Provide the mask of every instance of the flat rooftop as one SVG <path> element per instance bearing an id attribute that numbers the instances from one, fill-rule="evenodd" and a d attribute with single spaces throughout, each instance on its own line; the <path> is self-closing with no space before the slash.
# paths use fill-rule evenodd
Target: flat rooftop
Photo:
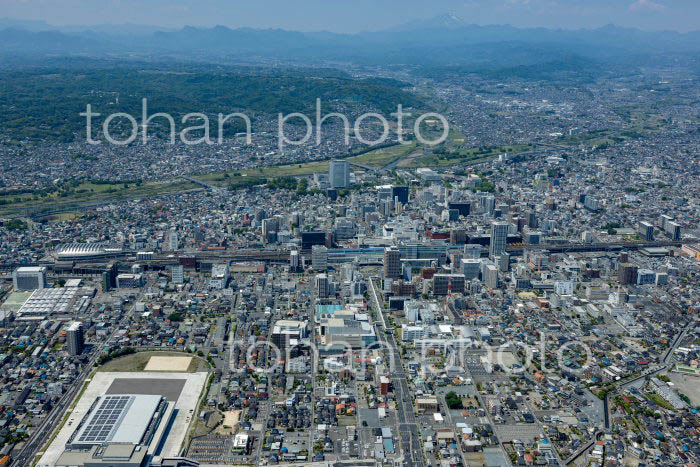
<path id="1" fill-rule="evenodd" d="M 163 397 L 158 395 L 149 395 L 133 394 L 131 395 L 106 395 L 101 398 L 96 408 L 90 413 L 73 440 L 73 444 L 85 445 L 107 443 L 118 443 L 139 444 L 143 437 Z"/>
<path id="2" fill-rule="evenodd" d="M 186 378 L 174 379 L 144 378 L 118 378 L 113 381 L 105 393 L 109 395 L 121 395 L 136 394 L 158 396 L 164 397 L 167 401 L 172 402 L 177 401 L 181 394 L 187 380 Z"/>
<path id="3" fill-rule="evenodd" d="M 89 384 L 73 409 L 67 412 L 67 420 L 35 466 L 42 467 L 54 467 L 65 448 L 66 444 L 75 431 L 81 420 L 86 416 L 97 399 L 106 395 L 143 395 L 160 396 L 174 402 L 175 416 L 163 445 L 160 455 L 166 457 L 174 457 L 178 456 L 189 426 L 195 415 L 197 405 L 208 376 L 208 372 L 184 373 L 162 372 L 96 372 L 92 379 L 86 380 Z"/>

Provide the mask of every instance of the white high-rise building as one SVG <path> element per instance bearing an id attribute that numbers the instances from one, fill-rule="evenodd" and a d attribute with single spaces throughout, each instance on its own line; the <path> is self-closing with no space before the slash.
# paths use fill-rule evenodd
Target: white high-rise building
<path id="1" fill-rule="evenodd" d="M 312 245 L 312 266 L 315 271 L 323 272 L 327 270 L 328 266 L 328 250 L 325 246 L 321 245 Z"/>
<path id="2" fill-rule="evenodd" d="M 346 188 L 350 186 L 350 175 L 349 164 L 347 161 L 339 160 L 331 160 L 329 166 L 329 183 L 331 188 Z"/>
<path id="3" fill-rule="evenodd" d="M 184 282 L 184 266 L 180 265 L 176 265 L 171 267 L 171 279 L 174 284 L 183 284 Z"/>
<path id="4" fill-rule="evenodd" d="M 177 233 L 174 231 L 170 231 L 168 234 L 167 240 L 168 250 L 171 251 L 177 251 L 179 248 L 179 241 Z"/>
<path id="5" fill-rule="evenodd" d="M 491 227 L 491 234 L 489 250 L 489 255 L 492 259 L 504 252 L 506 248 L 509 225 L 507 222 L 494 222 Z"/>
<path id="6" fill-rule="evenodd" d="M 290 253 L 290 272 L 300 272 L 301 270 L 301 258 L 298 250 L 291 250 Z"/>

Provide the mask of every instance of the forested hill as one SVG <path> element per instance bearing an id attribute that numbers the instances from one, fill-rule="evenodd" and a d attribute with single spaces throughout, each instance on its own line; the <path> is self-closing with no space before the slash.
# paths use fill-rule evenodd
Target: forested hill
<path id="1" fill-rule="evenodd" d="M 25 69 L 0 72 L 0 125 L 5 133 L 17 139 L 30 138 L 34 139 L 53 138 L 68 142 L 85 131 L 85 118 L 79 115 L 91 103 L 94 112 L 107 113 L 126 112 L 140 119 L 142 98 L 148 98 L 148 113 L 169 112 L 178 122 L 183 115 L 192 112 L 202 112 L 211 115 L 241 111 L 248 113 L 254 121 L 256 115 L 299 112 L 314 115 L 317 97 L 323 100 L 323 112 L 338 111 L 353 113 L 376 110 L 388 115 L 400 104 L 406 107 L 423 106 L 423 102 L 405 89 L 407 83 L 386 79 L 356 79 L 337 71 L 198 66 L 117 66 L 101 67 L 94 65 L 90 67 L 69 66 L 58 68 Z M 101 120 L 96 119 L 94 124 L 99 125 Z"/>

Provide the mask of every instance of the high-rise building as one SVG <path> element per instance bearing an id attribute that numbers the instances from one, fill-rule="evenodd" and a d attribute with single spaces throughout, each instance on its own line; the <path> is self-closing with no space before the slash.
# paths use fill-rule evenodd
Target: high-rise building
<path id="1" fill-rule="evenodd" d="M 301 258 L 299 254 L 298 250 L 291 250 L 290 253 L 290 272 L 297 273 L 295 272 L 300 272 L 302 270 L 301 265 Z"/>
<path id="2" fill-rule="evenodd" d="M 435 274 L 433 277 L 433 294 L 437 296 L 442 296 L 447 295 L 450 293 L 464 293 L 465 287 L 465 276 L 462 274 Z"/>
<path id="3" fill-rule="evenodd" d="M 494 222 L 491 227 L 490 243 L 489 250 L 489 256 L 492 258 L 498 256 L 506 250 L 507 238 L 509 228 L 509 224 L 506 222 Z"/>
<path id="4" fill-rule="evenodd" d="M 390 279 L 397 279 L 401 277 L 402 270 L 400 261 L 401 255 L 399 248 L 395 246 L 391 246 L 393 247 L 386 248 L 384 252 L 384 259 L 383 263 L 384 269 L 384 277 Z"/>
<path id="5" fill-rule="evenodd" d="M 630 263 L 623 263 L 619 265 L 619 280 L 620 284 L 625 285 L 636 284 L 637 280 L 638 267 Z"/>
<path id="6" fill-rule="evenodd" d="M 184 266 L 180 265 L 175 265 L 171 267 L 171 279 L 174 284 L 183 284 L 184 282 Z"/>
<path id="7" fill-rule="evenodd" d="M 67 329 L 66 337 L 66 341 L 68 346 L 68 350 L 71 355 L 79 355 L 83 352 L 84 346 L 84 338 L 83 327 L 82 323 L 77 321 L 71 323 Z"/>
<path id="8" fill-rule="evenodd" d="M 403 204 L 407 204 L 409 196 L 409 190 L 408 186 L 391 186 L 391 199 L 399 202 Z"/>
<path id="9" fill-rule="evenodd" d="M 671 221 L 666 221 L 664 227 L 664 229 L 667 234 L 673 241 L 677 241 L 681 239 L 681 226 L 675 222 Z"/>
<path id="10" fill-rule="evenodd" d="M 447 202 L 447 209 L 456 209 L 460 216 L 469 216 L 471 213 L 471 209 L 472 207 L 471 202 Z"/>
<path id="11" fill-rule="evenodd" d="M 25 291 L 39 289 L 47 287 L 47 268 L 44 266 L 38 266 L 36 267 L 20 267 L 14 270 L 12 276 L 14 289 L 18 291 Z"/>
<path id="12" fill-rule="evenodd" d="M 461 271 L 466 280 L 478 279 L 481 267 L 481 261 L 477 259 L 461 259 Z"/>
<path id="13" fill-rule="evenodd" d="M 533 229 L 537 227 L 538 223 L 537 222 L 537 215 L 535 211 L 529 211 L 527 215 L 527 221 L 528 227 Z"/>
<path id="14" fill-rule="evenodd" d="M 312 248 L 312 267 L 315 271 L 324 272 L 328 269 L 328 249 L 323 245 L 314 245 Z"/>
<path id="15" fill-rule="evenodd" d="M 171 231 L 168 233 L 167 240 L 168 250 L 171 251 L 175 251 L 179 249 L 179 241 L 177 233 L 175 231 Z"/>
<path id="16" fill-rule="evenodd" d="M 329 182 L 331 188 L 347 188 L 350 184 L 350 175 L 349 164 L 347 161 L 339 160 L 331 160 L 329 166 Z"/>
<path id="17" fill-rule="evenodd" d="M 326 231 L 313 231 L 309 232 L 301 232 L 301 246 L 302 250 L 306 250 L 311 249 L 313 245 L 326 245 L 327 238 Z"/>
<path id="18" fill-rule="evenodd" d="M 330 286 L 327 274 L 318 274 L 315 278 L 315 286 L 317 293 L 317 297 L 321 299 L 328 298 L 329 296 L 329 292 Z"/>
<path id="19" fill-rule="evenodd" d="M 642 239 L 646 241 L 654 241 L 654 236 L 653 234 L 654 230 L 653 224 L 643 221 L 639 223 L 639 233 Z"/>
<path id="20" fill-rule="evenodd" d="M 484 269 L 482 276 L 482 281 L 489 287 L 493 289 L 498 288 L 498 269 L 495 265 L 491 264 L 487 264 Z"/>

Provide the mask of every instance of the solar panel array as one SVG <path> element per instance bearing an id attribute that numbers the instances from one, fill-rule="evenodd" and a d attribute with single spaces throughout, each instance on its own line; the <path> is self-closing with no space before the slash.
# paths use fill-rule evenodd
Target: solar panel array
<path id="1" fill-rule="evenodd" d="M 116 424 L 121 417 L 126 408 L 131 396 L 105 396 L 88 425 L 81 435 L 78 441 L 92 443 L 97 443 L 107 441 Z"/>

